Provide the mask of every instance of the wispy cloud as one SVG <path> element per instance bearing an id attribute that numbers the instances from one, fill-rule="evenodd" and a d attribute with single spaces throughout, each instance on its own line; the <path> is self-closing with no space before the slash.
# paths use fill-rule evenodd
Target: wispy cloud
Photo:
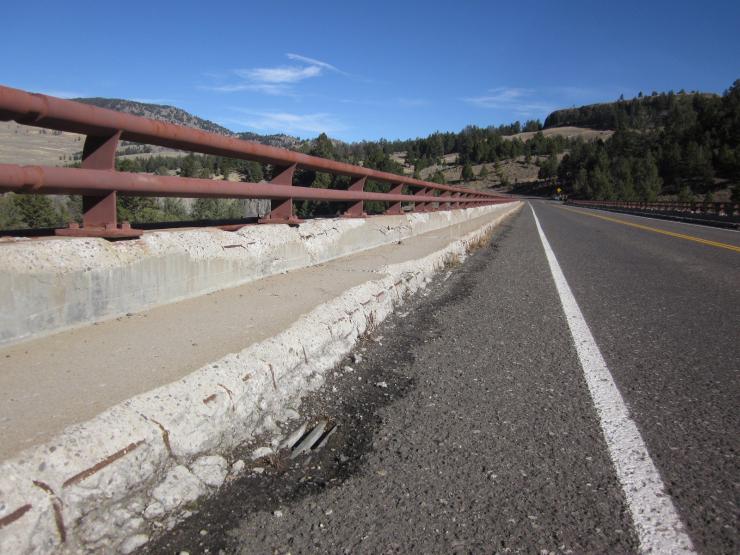
<path id="1" fill-rule="evenodd" d="M 286 56 L 290 59 L 295 61 L 299 61 L 312 66 L 316 66 L 332 71 L 339 73 L 344 73 L 336 67 L 328 63 L 312 58 L 293 53 L 287 53 Z"/>
<path id="2" fill-rule="evenodd" d="M 589 103 L 605 101 L 617 98 L 621 92 L 627 93 L 628 89 L 614 87 L 599 89 L 577 86 L 544 86 L 536 89 L 532 88 L 512 87 L 498 87 L 490 89 L 483 95 L 463 98 L 461 100 L 471 105 L 482 108 L 502 110 L 518 116 L 527 117 L 540 117 L 560 108 Z"/>
<path id="3" fill-rule="evenodd" d="M 282 84 L 256 83 L 242 82 L 244 83 L 238 83 L 214 86 L 205 86 L 200 88 L 216 92 L 229 93 L 247 91 L 257 92 L 269 95 L 278 96 L 297 96 L 290 88 Z"/>
<path id="4" fill-rule="evenodd" d="M 293 62 L 298 62 L 291 65 L 284 65 L 272 67 L 261 67 L 231 70 L 230 75 L 237 77 L 239 81 L 219 85 L 202 87 L 208 90 L 225 93 L 245 91 L 257 92 L 269 95 L 280 96 L 297 96 L 295 85 L 302 81 L 318 77 L 328 72 L 333 72 L 344 75 L 348 75 L 332 65 L 323 61 L 293 53 L 287 53 L 286 57 Z"/>
<path id="5" fill-rule="evenodd" d="M 260 68 L 237 70 L 233 72 L 238 76 L 250 80 L 251 82 L 262 83 L 280 84 L 287 83 L 294 83 L 305 79 L 319 76 L 323 71 L 322 66 L 313 65 L 304 67 L 296 66 L 286 66 L 267 68 Z"/>
<path id="6" fill-rule="evenodd" d="M 242 116 L 228 119 L 229 122 L 262 132 L 273 132 L 295 134 L 318 134 L 324 132 L 330 134 L 343 131 L 348 128 L 329 113 L 297 114 L 293 113 L 273 111 L 266 111 L 256 112 L 238 109 Z"/>
<path id="7" fill-rule="evenodd" d="M 537 95 L 535 90 L 526 88 L 510 87 L 496 87 L 488 90 L 486 94 L 479 96 L 462 98 L 462 100 L 472 105 L 483 108 L 506 110 L 521 116 L 533 116 L 552 111 L 555 106 L 550 102 L 544 101 Z"/>

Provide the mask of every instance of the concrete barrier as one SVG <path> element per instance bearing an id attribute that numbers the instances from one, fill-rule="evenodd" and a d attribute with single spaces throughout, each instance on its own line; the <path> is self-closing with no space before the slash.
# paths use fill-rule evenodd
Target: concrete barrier
<path id="1" fill-rule="evenodd" d="M 238 285 L 270 275 L 316 264 L 479 217 L 497 210 L 496 206 L 429 213 L 411 213 L 400 216 L 376 216 L 364 219 L 313 219 L 295 228 L 284 225 L 249 225 L 236 232 L 227 232 L 212 228 L 149 232 L 138 240 L 115 242 L 92 238 L 69 239 L 13 240 L 0 243 L 0 345 L 11 343 Z"/>

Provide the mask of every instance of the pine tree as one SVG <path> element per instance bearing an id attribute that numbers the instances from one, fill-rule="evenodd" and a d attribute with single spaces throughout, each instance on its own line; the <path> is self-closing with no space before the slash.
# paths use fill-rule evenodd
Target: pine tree
<path id="1" fill-rule="evenodd" d="M 574 192 L 577 194 L 586 198 L 591 198 L 592 194 L 591 188 L 589 184 L 588 174 L 587 170 L 583 167 L 581 167 L 576 174 L 576 178 L 574 184 Z"/>
<path id="2" fill-rule="evenodd" d="M 660 177 L 655 159 L 650 151 L 645 158 L 638 160 L 635 170 L 635 183 L 636 193 L 639 199 L 648 202 L 655 202 L 662 189 L 662 180 Z"/>
<path id="3" fill-rule="evenodd" d="M 550 180 L 554 179 L 557 175 L 558 169 L 558 162 L 556 154 L 551 154 L 542 165 L 538 173 L 538 179 Z"/>
<path id="4" fill-rule="evenodd" d="M 600 150 L 597 155 L 596 164 L 589 177 L 593 190 L 593 196 L 598 200 L 610 200 L 614 199 L 614 188 L 612 178 L 610 171 L 609 157 L 604 150 Z"/>
<path id="5" fill-rule="evenodd" d="M 15 200 L 16 195 L 9 193 L 4 195 L 0 195 L 0 229 L 18 229 L 28 227 Z"/>
<path id="6" fill-rule="evenodd" d="M 118 196 L 117 203 L 117 216 L 119 221 L 138 222 L 156 222 L 161 218 L 162 214 L 155 199 L 151 197 Z"/>
<path id="7" fill-rule="evenodd" d="M 162 209 L 165 221 L 177 221 L 186 220 L 189 216 L 188 211 L 182 199 L 178 198 L 167 197 L 163 200 Z"/>
<path id="8" fill-rule="evenodd" d="M 445 184 L 446 182 L 444 175 L 441 170 L 436 170 L 432 177 L 430 179 L 431 182 L 442 184 Z"/>
<path id="9" fill-rule="evenodd" d="M 613 176 L 614 178 L 615 192 L 618 199 L 624 201 L 630 201 L 634 200 L 636 196 L 632 170 L 632 165 L 630 159 L 624 158 L 620 158 L 615 165 Z"/>
<path id="10" fill-rule="evenodd" d="M 215 220 L 240 218 L 244 215 L 240 210 L 240 206 L 238 202 L 226 199 L 208 198 L 200 198 L 195 201 L 193 206 L 191 215 L 194 220 Z"/>
<path id="11" fill-rule="evenodd" d="M 688 185 L 684 185 L 679 191 L 676 199 L 680 202 L 691 202 L 694 200 L 694 196 L 691 191 Z"/>
<path id="12" fill-rule="evenodd" d="M 31 195 L 14 195 L 13 200 L 18 210 L 25 225 L 31 228 L 38 228 L 55 227 L 63 223 L 58 213 L 55 209 L 51 198 L 47 196 L 30 194 Z"/>
<path id="13" fill-rule="evenodd" d="M 474 177 L 473 171 L 471 166 L 469 162 L 463 165 L 461 176 L 461 180 L 467 182 L 472 181 Z"/>

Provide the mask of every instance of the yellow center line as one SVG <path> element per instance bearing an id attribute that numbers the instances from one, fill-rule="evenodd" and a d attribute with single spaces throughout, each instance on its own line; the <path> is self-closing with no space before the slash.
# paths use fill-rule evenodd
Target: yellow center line
<path id="1" fill-rule="evenodd" d="M 729 250 L 740 253 L 740 247 L 729 244 L 708 240 L 693 236 L 669 231 L 631 222 L 624 221 L 619 219 L 565 207 L 559 205 L 559 208 L 580 214 L 632 227 L 665 235 L 699 243 Z"/>

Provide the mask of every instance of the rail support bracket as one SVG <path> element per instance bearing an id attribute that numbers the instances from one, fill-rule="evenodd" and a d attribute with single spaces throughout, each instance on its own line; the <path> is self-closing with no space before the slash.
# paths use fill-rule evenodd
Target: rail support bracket
<path id="1" fill-rule="evenodd" d="M 132 228 L 127 221 L 119 225 L 117 221 L 117 191 L 111 191 L 100 196 L 82 195 L 83 222 L 81 226 L 75 222 L 69 224 L 69 227 L 55 230 L 55 234 L 59 236 L 86 237 L 98 237 L 114 239 L 136 238 L 142 235 L 142 230 Z M 81 168 L 88 169 L 115 171 L 115 155 L 122 131 L 116 131 L 108 135 L 102 136 L 88 135 L 84 143 Z"/>
<path id="2" fill-rule="evenodd" d="M 403 213 L 401 202 L 392 202 L 385 212 L 384 215 L 402 215 Z M 388 194 L 395 194 L 399 195 L 402 194 L 403 184 L 394 184 L 391 188 Z"/>
<path id="3" fill-rule="evenodd" d="M 258 220 L 259 224 L 279 224 L 298 225 L 304 221 L 295 216 L 293 210 L 293 197 L 285 199 L 271 200 L 271 210 L 268 215 Z M 289 166 L 275 166 L 273 179 L 270 182 L 271 184 L 285 186 L 292 186 L 294 173 L 296 168 L 296 163 Z"/>
<path id="4" fill-rule="evenodd" d="M 413 202 L 413 212 L 426 212 L 426 202 Z M 413 194 L 415 196 L 425 196 L 427 193 L 427 188 L 421 188 Z"/>
<path id="5" fill-rule="evenodd" d="M 351 204 L 349 208 L 342 214 L 342 218 L 363 218 L 367 216 L 367 214 L 364 210 L 364 201 L 360 200 Z M 363 176 L 354 180 L 347 190 L 351 191 L 363 191 L 367 178 Z"/>

